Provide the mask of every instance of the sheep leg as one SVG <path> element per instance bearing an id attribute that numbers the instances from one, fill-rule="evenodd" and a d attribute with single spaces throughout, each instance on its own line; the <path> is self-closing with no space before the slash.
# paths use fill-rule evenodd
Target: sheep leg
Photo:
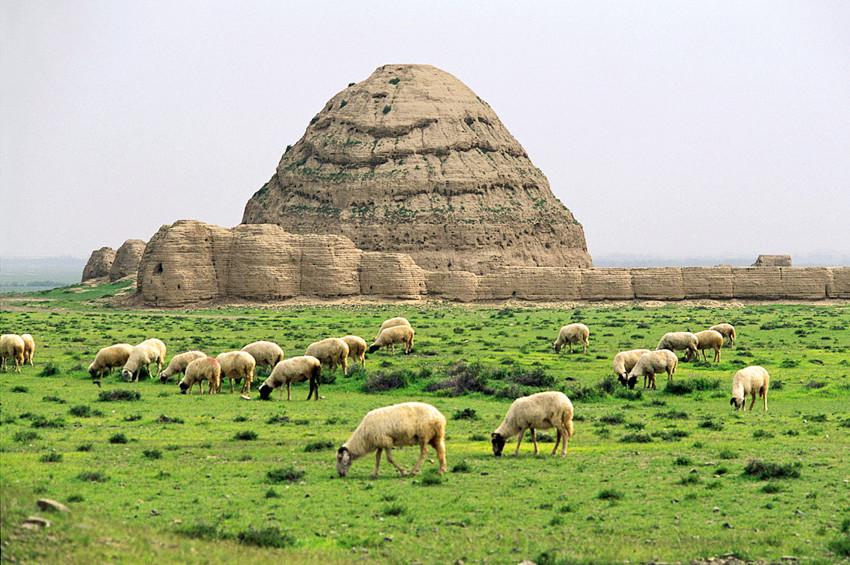
<path id="1" fill-rule="evenodd" d="M 407 474 L 406 470 L 398 464 L 395 461 L 392 456 L 392 449 L 388 446 L 385 450 L 387 461 L 393 465 L 399 472 L 401 476 L 406 476 Z"/>
<path id="2" fill-rule="evenodd" d="M 755 390 L 754 389 L 751 395 L 751 401 L 750 405 L 749 410 L 752 411 L 754 404 L 756 400 L 756 394 L 757 394 Z"/>
<path id="3" fill-rule="evenodd" d="M 721 361 L 721 349 L 719 346 L 715 351 L 715 362 L 718 363 Z"/>
<path id="4" fill-rule="evenodd" d="M 589 341 L 585 340 L 583 343 L 583 350 L 584 354 L 587 354 L 588 349 L 589 345 Z"/>
<path id="5" fill-rule="evenodd" d="M 446 472 L 447 468 L 445 445 L 444 439 L 442 437 L 438 438 L 434 438 L 431 443 L 435 450 L 436 450 L 439 462 L 439 473 L 442 474 Z"/>
<path id="6" fill-rule="evenodd" d="M 531 436 L 533 444 L 534 450 L 534 454 L 536 457 L 539 453 L 539 451 L 535 428 L 531 427 Z"/>
<path id="7" fill-rule="evenodd" d="M 515 451 L 515 455 L 519 455 L 520 447 L 523 437 L 525 429 L 522 429 L 518 435 L 518 439 L 517 444 Z"/>
<path id="8" fill-rule="evenodd" d="M 557 433 L 556 442 L 553 448 L 551 455 L 556 455 L 557 451 L 558 448 L 562 440 L 562 433 L 560 429 L 557 429 Z"/>
<path id="9" fill-rule="evenodd" d="M 230 389 L 230 390 L 231 395 L 234 391 L 234 386 L 233 381 L 235 380 L 231 378 L 229 379 Z"/>
<path id="10" fill-rule="evenodd" d="M 760 392 L 763 399 L 763 411 L 767 412 L 767 389 L 763 387 Z"/>
<path id="11" fill-rule="evenodd" d="M 418 474 L 422 464 L 427 454 L 427 443 L 424 442 L 420 444 L 420 453 L 419 457 L 417 461 L 409 473 L 414 476 Z"/>
<path id="12" fill-rule="evenodd" d="M 290 401 L 291 401 L 291 383 L 288 382 L 287 385 L 287 400 Z"/>
<path id="13" fill-rule="evenodd" d="M 373 472 L 371 476 L 374 479 L 378 477 L 379 470 L 382 452 L 382 448 L 378 448 L 376 452 L 376 456 L 375 465 Z"/>

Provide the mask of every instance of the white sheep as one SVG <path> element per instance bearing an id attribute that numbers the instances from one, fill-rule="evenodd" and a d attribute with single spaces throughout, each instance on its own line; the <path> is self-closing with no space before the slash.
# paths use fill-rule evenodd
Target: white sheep
<path id="1" fill-rule="evenodd" d="M 250 393 L 256 366 L 255 358 L 250 354 L 244 351 L 232 351 L 219 354 L 216 358 L 221 367 L 221 376 L 222 380 L 226 378 L 230 381 L 230 393 L 234 392 L 233 381 L 243 381 L 241 393 L 244 394 Z"/>
<path id="2" fill-rule="evenodd" d="M 518 439 L 515 454 L 518 455 L 522 439 L 526 429 L 530 429 L 535 455 L 539 453 L 536 433 L 536 429 L 548 429 L 554 427 L 557 431 L 557 437 L 555 445 L 552 451 L 552 455 L 557 454 L 557 448 L 561 445 L 561 457 L 566 456 L 569 439 L 575 434 L 573 419 L 574 410 L 571 401 L 563 393 L 555 391 L 546 391 L 519 398 L 512 403 L 504 419 L 497 429 L 491 435 L 491 442 L 494 455 L 500 458 L 507 440 L 518 435 Z"/>
<path id="3" fill-rule="evenodd" d="M 383 347 L 389 347 L 393 353 L 396 344 L 404 344 L 404 353 L 409 354 L 412 350 L 414 344 L 415 330 L 410 326 L 399 325 L 384 329 L 367 351 L 371 354 Z"/>
<path id="4" fill-rule="evenodd" d="M 365 355 L 367 348 L 367 342 L 362 338 L 355 335 L 347 335 L 341 338 L 349 347 L 349 357 L 352 361 L 354 367 L 359 363 L 362 369 L 365 369 Z"/>
<path id="5" fill-rule="evenodd" d="M 7 360 L 12 359 L 15 364 L 15 372 L 21 372 L 21 366 L 23 365 L 25 357 L 25 344 L 21 336 L 14 334 L 3 334 L 0 338 L 0 365 L 5 373 L 7 369 Z"/>
<path id="6" fill-rule="evenodd" d="M 763 399 L 763 411 L 767 411 L 767 399 L 769 386 L 770 376 L 767 370 L 760 366 L 750 366 L 736 372 L 733 378 L 732 389 L 732 397 L 729 404 L 736 409 L 746 410 L 746 396 L 751 394 L 751 402 L 749 410 L 752 411 L 757 395 Z"/>
<path id="7" fill-rule="evenodd" d="M 197 359 L 208 357 L 205 353 L 197 350 L 194 350 L 175 355 L 172 359 L 164 371 L 159 374 L 161 383 L 166 383 L 172 375 L 184 373 L 189 363 Z"/>
<path id="8" fill-rule="evenodd" d="M 393 317 L 395 318 L 388 319 L 383 322 L 375 338 L 376 341 L 380 335 L 385 329 L 393 327 L 401 326 L 405 326 L 412 327 L 410 323 L 406 318 L 402 317 Z"/>
<path id="9" fill-rule="evenodd" d="M 122 377 L 126 380 L 131 380 L 138 381 L 143 367 L 148 367 L 149 374 L 153 374 L 149 369 L 150 364 L 157 364 L 157 374 L 162 373 L 162 367 L 166 352 L 166 346 L 160 339 L 153 338 L 144 341 L 134 347 L 129 357 L 122 370 Z"/>
<path id="10" fill-rule="evenodd" d="M 278 362 L 282 361 L 285 357 L 283 349 L 276 343 L 268 341 L 256 341 L 243 347 L 242 351 L 249 353 L 255 359 L 257 367 L 266 367 L 271 371 Z"/>
<path id="11" fill-rule="evenodd" d="M 33 336 L 28 333 L 24 333 L 26 334 L 21 334 L 21 337 L 24 342 L 25 349 L 24 350 L 24 364 L 28 363 L 30 366 L 34 366 L 33 358 L 36 346 Z"/>
<path id="12" fill-rule="evenodd" d="M 709 329 L 716 331 L 721 334 L 724 338 L 729 340 L 731 347 L 733 347 L 737 336 L 735 327 L 728 323 L 722 323 L 713 326 Z"/>
<path id="13" fill-rule="evenodd" d="M 678 359 L 675 353 L 666 349 L 661 349 L 643 354 L 628 375 L 628 381 L 634 383 L 640 375 L 644 377 L 644 388 L 649 388 L 656 389 L 656 382 L 655 375 L 665 371 L 668 375 L 668 383 L 672 382 L 678 363 Z"/>
<path id="14" fill-rule="evenodd" d="M 373 479 L 378 476 L 382 451 L 386 452 L 387 461 L 395 467 L 403 477 L 408 473 L 392 458 L 392 449 L 396 447 L 419 445 L 420 449 L 419 458 L 410 471 L 411 476 L 418 473 L 427 454 L 428 444 L 435 449 L 439 462 L 439 474 L 445 473 L 447 467 L 445 445 L 446 418 L 434 406 L 419 402 L 406 402 L 372 410 L 366 414 L 358 426 L 349 438 L 337 451 L 337 472 L 342 477 L 346 477 L 353 461 L 376 450 L 375 466 L 372 475 Z"/>
<path id="15" fill-rule="evenodd" d="M 310 344 L 305 351 L 305 355 L 315 357 L 322 363 L 323 367 L 327 367 L 329 371 L 334 371 L 337 366 L 342 366 L 344 374 L 348 374 L 348 366 L 349 348 L 346 342 L 338 338 L 327 338 Z"/>
<path id="16" fill-rule="evenodd" d="M 103 377 L 104 373 L 123 366 L 127 363 L 133 348 L 131 344 L 121 343 L 102 348 L 98 352 L 94 360 L 88 367 L 88 371 L 94 383 L 100 386 L 100 381 Z"/>
<path id="17" fill-rule="evenodd" d="M 620 383 L 624 386 L 628 386 L 628 388 L 633 389 L 635 385 L 636 379 L 628 380 L 628 374 L 633 368 L 643 354 L 651 352 L 647 349 L 635 349 L 617 353 L 614 358 L 613 363 L 613 371 L 617 376 Z"/>
<path id="18" fill-rule="evenodd" d="M 721 351 L 724 341 L 724 336 L 715 330 L 710 329 L 698 332 L 695 334 L 698 341 L 698 350 L 702 352 L 703 360 L 706 361 L 705 349 L 714 349 L 714 363 L 720 362 L 721 358 Z"/>
<path id="19" fill-rule="evenodd" d="M 574 323 L 563 326 L 560 330 L 558 337 L 553 345 L 554 351 L 559 354 L 565 344 L 569 344 L 571 354 L 573 351 L 572 344 L 577 343 L 582 344 L 584 353 L 587 353 L 589 345 L 589 336 L 590 332 L 588 327 L 584 324 L 580 323 Z"/>
<path id="20" fill-rule="evenodd" d="M 322 365 L 318 358 L 306 355 L 293 357 L 280 362 L 275 366 L 270 375 L 259 388 L 259 392 L 261 400 L 268 400 L 273 390 L 283 385 L 287 386 L 287 400 L 291 400 L 291 383 L 309 381 L 310 390 L 307 399 L 308 401 L 315 393 L 315 400 L 319 399 L 318 391 L 321 377 Z"/>
<path id="21" fill-rule="evenodd" d="M 656 350 L 685 351 L 685 360 L 698 357 L 697 346 L 698 348 L 698 340 L 695 334 L 688 332 L 668 332 L 660 339 Z"/>
<path id="22" fill-rule="evenodd" d="M 179 384 L 181 394 L 185 394 L 190 393 L 194 385 L 198 383 L 199 389 L 199 394 L 203 395 L 203 388 L 202 381 L 206 380 L 208 383 L 208 393 L 213 394 L 219 392 L 221 385 L 221 366 L 217 359 L 205 356 L 190 362 L 186 368 L 185 373 Z"/>

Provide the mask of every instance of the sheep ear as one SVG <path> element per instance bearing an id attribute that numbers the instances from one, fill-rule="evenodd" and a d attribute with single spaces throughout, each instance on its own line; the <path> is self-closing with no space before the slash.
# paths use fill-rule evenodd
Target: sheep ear
<path id="1" fill-rule="evenodd" d="M 730 400 L 730 405 L 733 407 L 737 407 L 736 404 L 735 399 L 733 396 Z"/>
<path id="2" fill-rule="evenodd" d="M 495 432 L 494 432 L 492 433 L 491 434 L 491 439 L 496 439 L 498 436 L 499 435 Z"/>

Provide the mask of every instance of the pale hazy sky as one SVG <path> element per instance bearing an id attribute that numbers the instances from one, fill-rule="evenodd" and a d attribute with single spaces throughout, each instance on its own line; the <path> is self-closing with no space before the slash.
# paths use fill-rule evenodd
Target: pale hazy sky
<path id="1" fill-rule="evenodd" d="M 626 253 L 661 256 L 755 256 L 758 252 L 850 253 L 850 1 L 578 2 L 447 2 L 71 1 L 1 0 L 0 5 L 0 256 L 87 255 L 93 247 L 118 245 L 127 238 L 149 239 L 159 226 L 186 217 L 229 226 L 240 222 L 245 201 L 271 176 L 286 145 L 300 138 L 311 117 L 338 91 L 386 63 L 431 63 L 459 77 L 490 105 L 547 176 L 554 192 L 584 225 L 592 255 Z"/>

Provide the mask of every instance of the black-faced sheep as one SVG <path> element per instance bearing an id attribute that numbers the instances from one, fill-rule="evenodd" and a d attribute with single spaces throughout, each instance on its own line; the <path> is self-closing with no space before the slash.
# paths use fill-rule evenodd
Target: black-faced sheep
<path id="1" fill-rule="evenodd" d="M 291 384 L 299 382 L 308 381 L 310 387 L 307 401 L 315 394 L 315 400 L 319 399 L 318 393 L 322 367 L 321 361 L 313 356 L 306 355 L 293 357 L 280 362 L 275 366 L 270 375 L 259 388 L 259 392 L 261 400 L 268 400 L 273 390 L 283 385 L 287 387 L 287 400 L 291 400 Z"/>
<path id="2" fill-rule="evenodd" d="M 447 467 L 445 445 L 446 419 L 436 408 L 428 404 L 417 402 L 407 402 L 371 410 L 366 414 L 356 429 L 349 438 L 337 451 L 337 472 L 342 477 L 346 477 L 353 461 L 376 450 L 375 466 L 372 475 L 373 479 L 378 476 L 382 451 L 386 452 L 387 461 L 395 467 L 403 477 L 407 472 L 392 458 L 392 449 L 396 447 L 419 445 L 420 449 L 419 458 L 410 471 L 411 476 L 418 473 L 427 454 L 428 444 L 435 449 L 439 462 L 439 474 L 445 473 Z"/>
<path id="3" fill-rule="evenodd" d="M 731 348 L 733 347 L 736 339 L 736 330 L 734 326 L 728 323 L 722 323 L 711 327 L 710 329 L 716 331 L 721 334 L 724 338 L 729 340 Z"/>
<path id="4" fill-rule="evenodd" d="M 100 381 L 106 373 L 116 368 L 122 367 L 127 363 L 133 348 L 130 344 L 123 343 L 101 348 L 98 352 L 94 360 L 88 367 L 88 371 L 94 383 L 100 386 Z"/>
<path id="5" fill-rule="evenodd" d="M 757 395 L 763 399 L 763 411 L 767 411 L 767 399 L 769 386 L 770 376 L 767 370 L 760 366 L 750 366 L 736 372 L 733 378 L 732 389 L 732 397 L 729 404 L 736 409 L 746 410 L 746 399 L 747 395 L 751 395 L 751 403 L 749 409 L 751 411 L 756 400 Z"/>
<path id="6" fill-rule="evenodd" d="M 569 345 L 570 354 L 573 352 L 573 344 L 578 343 L 582 344 L 584 353 L 587 353 L 589 345 L 589 336 L 590 332 L 588 327 L 584 324 L 580 323 L 574 323 L 563 326 L 560 330 L 558 337 L 553 344 L 553 348 L 556 353 L 560 353 L 565 344 Z"/>
<path id="7" fill-rule="evenodd" d="M 414 343 L 415 330 L 410 326 L 400 325 L 384 329 L 367 351 L 371 354 L 381 348 L 388 347 L 393 353 L 395 344 L 404 344 L 404 354 L 409 354 L 412 350 Z"/>
<path id="8" fill-rule="evenodd" d="M 207 356 L 191 361 L 186 368 L 184 376 L 179 383 L 180 393 L 185 394 L 190 393 L 194 385 L 198 383 L 199 389 L 199 394 L 203 394 L 203 386 L 202 381 L 208 381 L 208 393 L 211 394 L 217 393 L 221 387 L 221 366 L 217 359 Z"/>
<path id="9" fill-rule="evenodd" d="M 665 334 L 658 343 L 656 350 L 685 351 L 685 361 L 698 357 L 698 340 L 695 334 L 688 332 L 670 332 Z"/>
<path id="10" fill-rule="evenodd" d="M 275 365 L 285 358 L 283 349 L 276 343 L 268 341 L 258 341 L 244 346 L 241 350 L 248 353 L 255 359 L 257 367 L 266 367 L 271 371 Z"/>
<path id="11" fill-rule="evenodd" d="M 646 349 L 636 349 L 634 350 L 623 351 L 615 355 L 613 362 L 613 370 L 619 381 L 624 386 L 628 386 L 628 388 L 633 389 L 636 382 L 636 378 L 629 380 L 628 375 L 643 354 L 651 352 Z"/>
<path id="12" fill-rule="evenodd" d="M 393 327 L 402 326 L 407 326 L 412 327 L 410 323 L 406 318 L 402 317 L 394 317 L 383 322 L 375 338 L 376 341 L 380 335 L 385 329 Z"/>
<path id="13" fill-rule="evenodd" d="M 234 381 L 243 381 L 241 393 L 244 394 L 250 393 L 256 366 L 255 358 L 250 354 L 244 351 L 232 351 L 219 354 L 216 358 L 221 367 L 221 379 L 229 379 L 230 385 L 230 393 L 234 392 Z"/>
<path id="14" fill-rule="evenodd" d="M 367 348 L 367 342 L 362 338 L 355 335 L 348 335 L 341 338 L 349 347 L 349 358 L 352 362 L 352 366 L 356 366 L 359 362 L 361 369 L 365 369 L 365 356 Z"/>
<path id="15" fill-rule="evenodd" d="M 182 353 L 174 356 L 164 371 L 159 374 L 161 383 L 165 383 L 174 375 L 184 373 L 189 363 L 197 359 L 206 358 L 206 354 L 200 351 L 195 350 Z"/>
<path id="16" fill-rule="evenodd" d="M 310 344 L 305 351 L 305 355 L 317 358 L 328 371 L 334 371 L 337 366 L 342 366 L 344 374 L 348 374 L 348 366 L 349 348 L 346 342 L 338 338 L 327 338 Z"/>
<path id="17" fill-rule="evenodd" d="M 678 358 L 672 351 L 665 349 L 661 349 L 643 354 L 628 375 L 628 382 L 636 382 L 638 377 L 644 376 L 644 388 L 656 389 L 656 382 L 655 375 L 665 371 L 668 375 L 668 383 L 672 382 L 678 363 Z"/>
<path id="18" fill-rule="evenodd" d="M 7 360 L 12 359 L 15 364 L 15 372 L 21 372 L 21 366 L 23 365 L 25 357 L 25 344 L 21 336 L 14 334 L 3 334 L 0 338 L 0 365 L 5 373 L 7 369 Z"/>
<path id="19" fill-rule="evenodd" d="M 518 439 L 515 454 L 518 455 L 522 439 L 526 429 L 530 429 L 535 455 L 539 453 L 536 435 L 536 429 L 548 429 L 554 427 L 557 431 L 557 437 L 555 445 L 552 451 L 552 455 L 557 454 L 557 449 L 561 444 L 561 456 L 566 457 L 568 442 L 575 432 L 573 421 L 573 405 L 565 394 L 555 391 L 547 391 L 516 399 L 510 407 L 504 419 L 497 429 L 491 435 L 491 442 L 494 455 L 500 458 L 507 440 L 518 435 Z"/>
<path id="20" fill-rule="evenodd" d="M 32 335 L 27 333 L 21 335 L 21 337 L 24 342 L 24 364 L 34 365 L 33 358 L 36 347 L 35 341 Z"/>
<path id="21" fill-rule="evenodd" d="M 705 349 L 714 349 L 714 363 L 720 362 L 721 358 L 721 349 L 724 342 L 724 338 L 718 331 L 709 329 L 704 331 L 697 332 L 696 335 L 698 342 L 698 350 L 702 352 L 703 360 L 706 362 Z"/>
<path id="22" fill-rule="evenodd" d="M 166 345 L 160 340 L 155 338 L 151 338 L 133 347 L 132 351 L 122 370 L 122 377 L 126 380 L 138 381 L 143 368 L 147 368 L 150 375 L 154 374 L 149 370 L 149 366 L 155 363 L 157 367 L 156 375 L 162 372 L 162 367 L 166 354 Z"/>

